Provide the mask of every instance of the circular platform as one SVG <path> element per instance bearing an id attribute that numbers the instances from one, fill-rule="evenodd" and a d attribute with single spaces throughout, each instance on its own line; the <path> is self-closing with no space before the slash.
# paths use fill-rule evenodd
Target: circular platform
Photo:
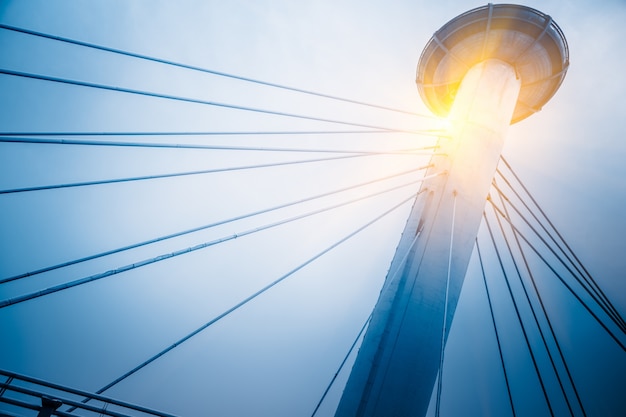
<path id="1" fill-rule="evenodd" d="M 511 123 L 517 122 L 540 110 L 545 103 L 555 94 L 563 80 L 569 64 L 569 53 L 566 40 L 561 30 L 551 17 L 526 6 L 504 4 L 494 5 L 490 4 L 469 11 L 454 18 L 437 31 L 427 44 L 419 60 L 417 71 L 417 84 L 420 95 L 431 111 L 440 116 L 447 116 L 461 81 L 468 70 L 474 65 L 487 59 L 499 59 L 512 65 L 522 82 L 521 90 Z"/>

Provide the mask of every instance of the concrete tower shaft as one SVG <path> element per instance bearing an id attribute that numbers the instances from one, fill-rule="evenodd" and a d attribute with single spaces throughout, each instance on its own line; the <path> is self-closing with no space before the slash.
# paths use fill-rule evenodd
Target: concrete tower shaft
<path id="1" fill-rule="evenodd" d="M 430 169 L 407 222 L 352 371 L 336 413 L 336 417 L 418 417 L 426 414 L 443 355 L 443 351 L 483 213 L 486 199 L 500 156 L 506 131 L 511 122 L 525 118 L 542 105 L 556 92 L 567 67 L 567 47 L 560 31 L 550 18 L 532 9 L 510 5 L 491 5 L 466 13 L 452 20 L 433 36 L 423 53 L 418 68 L 418 84 L 423 98 L 435 113 L 448 116 L 452 126 L 450 134 L 439 139 L 438 146 L 444 155 L 433 156 Z"/>

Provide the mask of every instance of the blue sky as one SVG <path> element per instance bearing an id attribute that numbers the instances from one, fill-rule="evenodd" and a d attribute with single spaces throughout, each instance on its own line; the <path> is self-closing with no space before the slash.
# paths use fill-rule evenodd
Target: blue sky
<path id="1" fill-rule="evenodd" d="M 457 14 L 482 4 L 468 1 L 229 1 L 132 2 L 0 1 L 0 19 L 2 23 L 276 83 L 428 114 L 414 86 L 415 68 L 422 49 L 434 31 Z M 0 367 L 88 390 L 97 389 L 416 191 L 415 185 L 296 222 L 25 303 L 0 310 Z M 291 278 L 106 393 L 180 415 L 309 415 L 375 301 L 411 205 L 406 204 L 358 236 L 297 273 Z M 624 174 L 626 120 L 622 116 L 624 94 L 622 44 L 626 6 L 622 1 L 546 1 L 524 3 L 553 16 L 568 38 L 572 64 L 560 90 L 541 112 L 511 127 L 503 153 L 623 315 L 626 311 L 626 260 L 623 255 L 625 185 Z M 424 164 L 426 157 L 388 155 L 332 162 L 62 190 L 0 195 L 0 278 L 13 275 L 387 175 Z M 415 117 L 268 88 L 0 30 L 0 67 L 117 86 L 366 124 L 411 129 L 438 128 L 432 117 Z M 129 95 L 0 75 L 0 130 L 5 131 L 154 131 L 335 130 L 343 126 Z M 1 143 L 0 148 L 0 189 L 312 158 L 318 154 L 89 147 Z M 482 288 L 473 262 L 448 344 L 442 414 L 505 415 L 506 404 Z M 560 312 L 558 321 L 593 415 L 618 415 L 626 409 L 622 392 L 626 358 L 555 284 L 547 281 L 545 289 Z M 211 240 L 406 182 L 404 178 L 278 212 L 0 286 L 0 300 Z M 336 135 L 283 135 L 129 139 L 244 146 L 389 150 L 431 145 L 434 138 L 400 134 Z M 528 413 L 543 413 L 525 354 L 512 335 L 509 351 L 519 378 L 515 389 Z M 344 372 L 318 415 L 331 416 L 346 377 Z"/>

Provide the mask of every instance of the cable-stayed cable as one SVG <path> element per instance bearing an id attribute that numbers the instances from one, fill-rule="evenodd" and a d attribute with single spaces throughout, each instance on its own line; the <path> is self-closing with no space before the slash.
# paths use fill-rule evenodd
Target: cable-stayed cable
<path id="1" fill-rule="evenodd" d="M 16 188 L 0 190 L 0 195 L 39 191 L 63 189 L 101 185 L 122 183 L 189 176 L 211 174 L 225 172 L 254 169 L 269 168 L 292 165 L 333 161 L 345 159 L 375 156 L 382 154 L 374 152 L 372 153 L 358 153 L 329 157 L 302 160 L 279 162 L 275 162 L 263 164 L 249 165 L 182 172 L 118 178 L 110 179 L 46 185 Z"/>
<path id="2" fill-rule="evenodd" d="M 536 296 L 548 326 L 551 335 L 564 368 L 580 409 L 584 417 L 586 417 L 586 412 L 572 376 L 569 366 L 563 352 L 559 341 L 554 330 L 551 320 L 540 292 L 538 288 L 532 271 L 516 231 L 512 229 L 517 250 L 521 255 L 526 272 L 531 282 Z M 519 278 L 536 321 L 539 329 L 540 327 L 538 322 L 524 283 L 518 269 Z M 557 373 L 557 377 L 571 413 L 573 413 L 562 384 L 560 378 Z M 500 195 L 505 214 L 510 217 L 503 197 Z M 549 354 L 550 360 L 556 371 L 551 354 Z M 542 338 L 545 344 L 545 339 L 542 334 Z M 511 250 L 511 255 L 513 258 L 513 253 Z M 548 351 L 547 343 L 546 348 Z"/>
<path id="3" fill-rule="evenodd" d="M 196 329 L 142 363 L 110 383 L 95 392 L 100 394 L 111 388 L 156 360 L 217 322 L 248 303 L 302 269 L 348 240 L 405 204 L 415 197 L 411 195 L 376 217 L 366 223 L 362 226 L 345 236 L 333 244 L 327 247 L 276 280 L 257 291 L 235 305 Z"/>
<path id="4" fill-rule="evenodd" d="M 499 334 L 495 319 L 491 298 L 488 286 L 483 262 L 478 240 L 476 240 L 475 243 L 481 270 L 484 285 L 488 302 L 490 313 L 496 339 L 499 355 L 504 377 L 509 401 L 511 408 L 512 416 L 516 417 L 515 409 L 511 390 L 508 375 L 506 368 Z"/>
<path id="5" fill-rule="evenodd" d="M 421 114 L 405 110 L 388 107 L 356 100 L 344 98 L 336 96 L 265 81 L 200 67 L 176 62 L 164 59 L 104 46 L 63 37 L 57 36 L 0 23 L 0 28 L 29 35 L 48 39 L 107 52 L 131 57 L 195 71 L 257 84 L 300 93 L 374 108 L 416 116 L 428 118 L 435 118 L 435 116 Z"/>
<path id="6" fill-rule="evenodd" d="M 504 220 L 508 222 L 511 227 L 515 229 L 518 234 L 533 251 L 561 282 L 589 313 L 607 333 L 625 352 L 626 350 L 626 346 L 585 302 L 563 278 L 559 273 L 547 260 L 541 253 L 519 229 L 512 222 L 504 213 L 491 199 L 487 199 L 494 209 Z"/>
<path id="7" fill-rule="evenodd" d="M 498 169 L 497 172 L 521 202 L 531 215 L 578 273 L 580 277 L 587 285 L 580 283 L 601 306 L 623 331 L 626 332 L 626 322 L 597 283 L 595 281 L 584 265 L 576 255 L 536 201 L 503 157 L 503 161 L 532 202 L 553 231 L 552 234 L 516 190 L 505 176 Z M 558 237 L 561 243 L 557 241 L 554 235 Z M 513 206 L 517 213 L 521 212 Z M 564 245 L 570 255 L 563 248 Z M 560 256 L 554 255 L 561 260 Z M 561 261 L 565 266 L 565 261 Z M 572 272 L 577 280 L 576 275 Z M 505 196 L 509 202 L 510 200 Z"/>
<path id="8" fill-rule="evenodd" d="M 431 151 L 437 148 L 437 146 L 427 146 L 416 148 L 401 150 L 376 150 L 372 151 L 366 150 L 358 150 L 307 148 L 245 146 L 192 144 L 165 143 L 151 142 L 111 141 L 37 138 L 22 136 L 18 137 L 0 136 L 0 143 L 17 143 L 36 144 L 59 145 L 88 146 L 111 147 L 125 147 L 179 149 L 217 150 L 238 151 L 273 152 L 308 153 L 360 154 L 365 155 L 434 155 Z"/>
<path id="9" fill-rule="evenodd" d="M 449 296 L 449 288 L 450 284 L 452 263 L 456 214 L 457 192 L 453 192 L 454 197 L 452 211 L 450 234 L 448 259 L 444 301 L 444 307 L 442 323 L 442 329 L 440 343 L 439 371 L 436 396 L 435 413 L 436 417 L 440 417 L 440 410 L 442 390 L 443 372 L 447 323 Z"/>
<path id="10" fill-rule="evenodd" d="M 1 279 L 0 284 L 13 281 L 51 271 L 114 254 L 175 238 L 229 223 L 274 211 L 336 194 L 398 177 L 427 169 L 432 165 L 426 165 L 421 167 L 396 173 L 391 175 L 337 189 L 302 199 L 292 201 L 260 210 L 241 215 L 174 233 L 139 242 L 119 248 L 61 263 Z M 420 181 L 433 177 L 433 175 L 422 178 Z"/>
<path id="11" fill-rule="evenodd" d="M 223 237 L 209 241 L 190 247 L 154 257 L 123 266 L 119 268 L 96 274 L 54 286 L 38 291 L 0 301 L 0 309 L 25 302 L 31 300 L 99 280 L 148 265 L 176 257 L 228 241 L 269 229 L 325 212 L 370 198 L 421 182 L 423 179 L 417 180 L 364 196 L 323 208 L 315 210 L 299 215 Z"/>
<path id="12" fill-rule="evenodd" d="M 252 136 L 275 135 L 331 135 L 354 134 L 388 134 L 409 133 L 398 131 L 372 129 L 374 130 L 308 130 L 272 131 L 171 131 L 167 132 L 145 131 L 115 131 L 101 132 L 93 131 L 71 132 L 47 132 L 43 131 L 37 132 L 28 132 L 24 131 L 20 132 L 0 132 L 0 135 L 17 137 L 26 136 L 49 136 L 53 137 L 60 136 L 153 136 Z M 426 129 L 424 130 L 412 130 L 410 134 L 437 137 L 446 136 L 446 131 L 439 129 Z"/>
<path id="13" fill-rule="evenodd" d="M 314 417 L 318 410 L 342 369 L 361 336 L 361 335 L 365 330 L 373 315 L 370 314 L 343 360 L 335 374 L 326 388 L 315 408 L 311 416 Z M 382 287 L 379 293 L 384 293 L 395 279 L 404 266 L 407 259 L 421 232 L 418 231 L 397 266 L 393 273 L 389 270 L 389 274 Z M 425 190 L 420 190 L 417 195 L 421 194 Z"/>
<path id="14" fill-rule="evenodd" d="M 516 301 L 505 269 L 502 257 L 499 250 L 491 227 L 486 215 L 484 214 L 483 218 L 487 227 L 491 241 L 495 250 L 498 261 L 516 314 L 529 354 L 530 354 L 534 369 L 539 381 L 541 389 L 549 411 L 550 415 L 554 417 L 554 413 L 551 402 L 546 389 L 540 370 L 525 327 Z"/>
<path id="15" fill-rule="evenodd" d="M 113 86 L 104 84 L 94 83 L 64 78 L 24 72 L 0 68 L 0 74 L 38 80 L 103 90 L 162 99 L 217 107 L 256 113 L 321 122 L 357 127 L 408 133 L 414 133 L 417 131 L 399 129 L 331 119 L 292 113 L 231 104 L 166 94 L 157 93 L 148 91 Z"/>
<path id="16" fill-rule="evenodd" d="M 532 231 L 537 237 L 556 258 L 576 281 L 589 295 L 613 322 L 624 332 L 626 332 L 626 330 L 622 324 L 618 315 L 604 303 L 597 293 L 593 291 L 589 291 L 589 288 L 581 281 L 581 277 L 574 272 L 570 267 L 557 253 L 539 233 L 536 229 L 514 204 L 506 196 L 500 189 L 499 192 L 507 202 Z M 505 213 L 504 217 L 508 219 L 510 218 Z"/>
<path id="17" fill-rule="evenodd" d="M 506 165 L 509 170 L 543 217 L 560 240 L 584 273 L 580 272 L 583 277 L 598 294 L 604 300 L 608 308 L 614 311 L 615 314 L 623 326 L 624 331 L 626 332 L 626 322 L 597 283 L 581 261 L 546 214 L 527 188 L 522 182 L 519 177 L 514 171 L 508 162 L 503 158 L 501 158 L 503 163 Z M 522 202 L 525 201 L 516 193 Z M 500 173 L 504 180 L 508 182 L 504 176 Z M 551 237 L 553 237 L 551 233 L 547 232 Z M 564 250 L 560 250 L 567 256 Z M 515 190 L 512 186 L 511 188 L 515 193 Z M 533 215 L 532 210 L 528 209 Z M 568 257 L 568 260 L 574 264 Z M 542 223 L 538 221 L 543 226 Z"/>
<path id="18" fill-rule="evenodd" d="M 572 266 L 580 275 L 582 279 L 586 281 L 585 275 L 578 265 L 583 266 L 579 262 L 575 262 L 562 247 L 567 242 L 560 237 L 561 243 L 555 238 L 555 233 L 559 233 L 553 227 L 551 232 L 537 215 L 511 183 L 507 177 L 497 168 L 496 172 L 509 188 L 540 227 L 545 233 L 549 240 L 553 242 L 556 247 Z M 521 213 L 521 210 L 517 209 L 510 198 L 506 195 L 502 189 L 497 186 L 494 186 L 499 193 L 517 213 Z M 596 289 L 591 286 L 587 290 L 600 296 Z M 537 209 L 542 213 L 545 220 L 550 224 L 550 220 L 542 212 L 541 208 L 537 206 Z M 527 193 L 527 194 L 532 200 L 532 196 Z M 554 255 L 559 257 L 561 259 L 560 255 Z M 523 187 L 523 184 L 519 184 Z"/>
<path id="19" fill-rule="evenodd" d="M 574 413 L 560 374 L 555 362 L 547 340 L 538 317 L 522 276 L 518 263 L 500 218 L 496 216 L 496 220 L 513 264 L 517 276 L 521 285 L 524 295 L 540 337 L 557 380 L 560 389 L 571 416 L 574 417 Z M 503 205 L 505 214 L 508 216 L 508 212 L 501 194 L 500 196 L 502 205 Z M 497 187 L 495 180 L 493 186 Z"/>
<path id="20" fill-rule="evenodd" d="M 311 417 L 315 416 L 337 378 L 355 347 L 369 323 L 372 317 L 371 313 L 365 322 L 354 340 L 348 351 L 341 362 L 337 370 L 331 379 L 311 415 Z"/>

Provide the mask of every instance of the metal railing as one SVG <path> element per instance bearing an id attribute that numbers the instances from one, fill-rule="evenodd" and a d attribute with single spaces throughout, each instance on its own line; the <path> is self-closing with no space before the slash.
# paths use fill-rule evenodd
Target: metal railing
<path id="1" fill-rule="evenodd" d="M 36 378 L 0 369 L 0 376 L 6 379 L 0 383 L 0 416 L 35 416 L 39 417 L 60 416 L 68 417 L 89 416 L 109 416 L 113 417 L 142 416 L 176 417 L 173 415 L 126 402 L 49 382 Z M 63 406 L 69 407 L 64 411 Z"/>

